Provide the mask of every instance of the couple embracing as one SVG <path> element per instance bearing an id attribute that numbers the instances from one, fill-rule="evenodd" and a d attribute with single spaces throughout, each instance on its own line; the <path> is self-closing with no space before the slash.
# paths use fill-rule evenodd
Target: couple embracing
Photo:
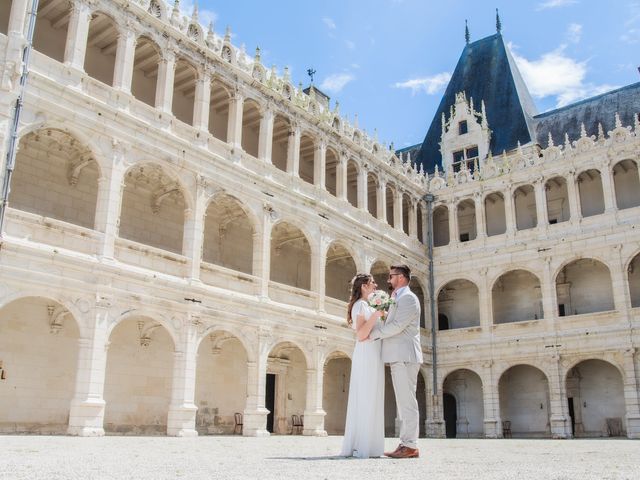
<path id="1" fill-rule="evenodd" d="M 419 412 L 416 397 L 417 378 L 422 360 L 422 352 L 420 340 L 420 305 L 417 297 L 409 288 L 412 273 L 407 265 L 395 265 L 390 268 L 388 281 L 393 290 L 391 297 L 393 301 L 385 318 L 384 313 L 370 306 L 367 299 L 378 287 L 370 274 L 359 274 L 353 278 L 351 296 L 347 313 L 347 321 L 356 333 L 357 340 L 353 355 L 344 439 L 341 456 L 365 458 L 382 456 L 384 450 L 384 364 L 390 364 L 391 373 L 399 417 L 401 421 L 400 443 L 394 452 L 384 452 L 386 456 L 394 458 L 415 458 L 419 456 L 417 441 L 419 430 Z"/>

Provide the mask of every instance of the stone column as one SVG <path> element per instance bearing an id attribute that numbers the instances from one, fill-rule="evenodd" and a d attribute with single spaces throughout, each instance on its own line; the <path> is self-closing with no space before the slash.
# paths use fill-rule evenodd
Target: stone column
<path id="1" fill-rule="evenodd" d="M 485 438 L 503 438 L 500 410 L 499 389 L 498 380 L 494 379 L 493 366 L 493 362 L 489 360 L 482 363 L 482 368 L 483 372 L 482 379 L 483 402 L 484 416 L 484 434 Z"/>
<path id="2" fill-rule="evenodd" d="M 328 239 L 321 231 L 318 236 L 319 240 L 316 244 L 317 251 L 313 253 L 313 246 L 312 244 L 311 284 L 311 291 L 317 293 L 317 309 L 320 311 L 324 311 L 325 307 L 326 285 L 326 264 L 328 243 Z"/>
<path id="3" fill-rule="evenodd" d="M 197 327 L 199 320 L 197 316 L 190 315 L 185 323 L 180 342 L 174 353 L 174 361 L 171 400 L 167 422 L 167 436 L 193 437 L 198 435 L 195 426 L 197 408 L 194 403 L 195 397 L 196 364 L 197 352 Z"/>
<path id="4" fill-rule="evenodd" d="M 130 95 L 133 75 L 135 55 L 137 40 L 135 33 L 130 30 L 125 30 L 118 35 L 116 57 L 115 62 L 113 84 L 114 88 Z"/>
<path id="5" fill-rule="evenodd" d="M 480 269 L 480 274 L 482 279 L 479 290 L 480 318 L 480 325 L 485 336 L 492 336 L 493 317 L 492 306 L 493 300 L 491 288 L 489 284 L 488 271 L 486 267 Z"/>
<path id="6" fill-rule="evenodd" d="M 99 248 L 98 255 L 104 259 L 113 259 L 115 255 L 115 240 L 118 234 L 121 211 L 124 182 L 124 176 L 126 168 L 124 164 L 124 160 L 126 153 L 126 148 L 121 144 L 117 144 L 113 147 L 112 154 L 112 160 L 110 168 L 104 168 L 102 175 L 98 181 L 98 191 L 94 224 L 95 229 L 103 234 Z"/>
<path id="7" fill-rule="evenodd" d="M 543 277 L 541 280 L 541 297 L 543 310 L 542 315 L 545 321 L 548 326 L 547 331 L 555 331 L 557 318 L 557 301 L 556 286 L 553 277 L 553 273 L 551 267 L 551 257 L 545 257 L 544 262 Z"/>
<path id="8" fill-rule="evenodd" d="M 183 232 L 183 247 L 182 252 L 183 256 L 187 257 L 187 274 L 190 279 L 195 280 L 199 280 L 203 246 L 205 221 L 208 197 L 207 196 L 207 183 L 203 177 L 198 176 L 196 180 L 196 192 L 194 209 L 185 209 L 185 222 Z"/>
<path id="9" fill-rule="evenodd" d="M 233 148 L 242 149 L 242 130 L 244 101 L 244 96 L 237 90 L 231 97 L 229 101 L 228 128 L 227 126 L 227 141 Z"/>
<path id="10" fill-rule="evenodd" d="M 105 378 L 107 354 L 107 327 L 109 319 L 108 310 L 111 306 L 110 301 L 103 297 L 98 297 L 93 312 L 94 318 L 87 336 L 79 339 L 79 346 L 74 397 L 71 401 L 67 433 L 71 435 L 84 436 L 104 436 L 104 431 L 103 425 L 104 421 L 105 403 L 103 396 Z"/>
<path id="11" fill-rule="evenodd" d="M 299 159 L 300 149 L 301 133 L 299 125 L 292 123 L 287 144 L 287 151 L 286 172 L 292 175 L 299 176 Z"/>
<path id="12" fill-rule="evenodd" d="M 84 72 L 84 64 L 87 45 L 88 35 L 91 18 L 91 11 L 88 5 L 78 0 L 76 0 L 71 7 L 71 12 L 68 26 L 64 58 L 65 65 Z"/>
<path id="13" fill-rule="evenodd" d="M 551 358 L 549 363 L 550 367 L 549 372 L 551 376 L 549 381 L 550 416 L 549 420 L 552 438 L 557 439 L 571 438 L 571 424 L 569 420 L 568 407 L 568 402 L 566 392 L 566 385 L 560 367 L 560 355 L 554 354 Z"/>
<path id="14" fill-rule="evenodd" d="M 274 127 L 274 113 L 272 109 L 267 108 L 260 120 L 258 150 L 258 159 L 268 164 L 272 164 L 273 131 Z"/>
<path id="15" fill-rule="evenodd" d="M 408 227 L 409 233 L 410 238 L 417 238 L 417 200 L 411 199 L 409 206 L 408 219 L 409 223 Z"/>
<path id="16" fill-rule="evenodd" d="M 386 195 L 386 180 L 380 177 L 378 181 L 378 187 L 377 185 L 378 192 L 376 196 L 377 202 L 377 218 L 383 222 L 387 223 Z"/>
<path id="17" fill-rule="evenodd" d="M 640 409 L 639 392 L 640 386 L 637 381 L 638 375 L 636 371 L 634 358 L 637 354 L 637 348 L 628 348 L 623 353 L 623 360 L 624 376 L 623 380 L 626 411 L 625 419 L 626 423 L 627 438 L 640 439 Z"/>
<path id="18" fill-rule="evenodd" d="M 486 218 L 483 199 L 481 192 L 477 192 L 474 196 L 475 209 L 476 221 L 476 238 L 480 239 L 487 237 L 486 224 Z"/>
<path id="19" fill-rule="evenodd" d="M 368 193 L 367 189 L 368 181 L 368 174 L 367 170 L 364 166 L 360 168 L 358 173 L 357 184 L 357 204 L 358 208 L 363 210 L 364 212 L 368 212 Z"/>
<path id="20" fill-rule="evenodd" d="M 174 52 L 166 51 L 163 58 L 160 61 L 158 65 L 158 72 L 156 90 L 155 107 L 165 113 L 172 114 L 172 107 L 175 71 L 176 60 Z"/>
<path id="21" fill-rule="evenodd" d="M 264 204 L 263 209 L 260 230 L 253 233 L 253 275 L 259 278 L 259 296 L 265 299 L 268 298 L 268 293 L 270 277 L 270 262 L 271 240 L 272 216 L 276 213 L 270 205 Z"/>
<path id="22" fill-rule="evenodd" d="M 549 224 L 548 217 L 548 211 L 546 203 L 546 195 L 545 186 L 544 182 L 542 178 L 537 178 L 534 183 L 534 190 L 536 205 L 537 227 L 540 230 L 546 230 Z"/>
<path id="23" fill-rule="evenodd" d="M 210 99 L 211 97 L 211 74 L 205 71 L 199 73 L 199 77 L 196 82 L 196 87 L 194 105 L 193 122 L 193 126 L 208 136 L 209 130 Z"/>
<path id="24" fill-rule="evenodd" d="M 568 176 L 566 180 L 567 184 L 567 192 L 570 210 L 570 221 L 573 223 L 578 223 L 582 220 L 579 192 L 576 182 L 575 172 L 571 171 Z"/>
<path id="25" fill-rule="evenodd" d="M 517 229 L 514 204 L 513 192 L 512 188 L 509 187 L 504 193 L 505 220 L 506 228 L 506 232 L 505 232 L 507 236 L 513 236 Z"/>
<path id="26" fill-rule="evenodd" d="M 341 200 L 347 200 L 347 159 L 345 153 L 341 153 L 339 157 L 338 162 L 336 166 L 336 174 L 337 198 Z"/>
<path id="27" fill-rule="evenodd" d="M 303 435 L 312 436 L 328 436 L 324 428 L 324 420 L 326 413 L 323 409 L 323 395 L 324 355 L 323 348 L 326 343 L 326 338 L 319 337 L 314 353 L 314 364 L 311 368 L 307 368 L 307 377 L 306 404 L 304 412 L 304 420 Z"/>
<path id="28" fill-rule="evenodd" d="M 318 188 L 324 190 L 326 189 L 326 141 L 323 139 L 321 139 L 316 147 L 314 151 L 314 185 Z"/>
<path id="29" fill-rule="evenodd" d="M 449 203 L 449 217 L 450 239 L 450 245 L 459 243 L 460 240 L 459 235 L 458 215 L 457 206 L 454 198 Z"/>
<path id="30" fill-rule="evenodd" d="M 427 208 L 423 202 L 423 208 L 420 210 L 422 218 L 422 234 L 423 244 L 427 244 L 428 231 L 431 227 L 428 223 Z"/>
<path id="31" fill-rule="evenodd" d="M 7 31 L 8 40 L 4 57 L 5 65 L 4 75 L 0 79 L 0 88 L 9 90 L 18 85 L 22 66 L 22 56 L 25 39 L 25 34 L 28 10 L 30 9 L 31 0 L 13 0 L 9 16 L 8 33 Z"/>
<path id="32" fill-rule="evenodd" d="M 247 364 L 247 394 L 246 405 L 243 414 L 243 436 L 266 437 L 270 435 L 266 427 L 268 411 L 265 406 L 267 363 L 271 338 L 269 329 L 265 327 L 259 327 L 257 334 L 257 343 L 255 352 L 247 352 L 248 357 Z"/>
<path id="33" fill-rule="evenodd" d="M 28 12 L 31 6 L 32 0 L 13 0 L 9 17 L 8 34 L 16 34 L 19 36 L 23 36 Z"/>
<path id="34" fill-rule="evenodd" d="M 400 189 L 396 188 L 395 192 L 393 205 L 394 219 L 394 228 L 401 232 L 404 230 L 403 219 L 403 194 Z"/>
<path id="35" fill-rule="evenodd" d="M 603 165 L 601 176 L 602 182 L 603 192 L 605 208 L 605 213 L 610 213 L 616 211 L 616 202 L 614 184 L 612 168 L 610 159 L 607 159 Z"/>

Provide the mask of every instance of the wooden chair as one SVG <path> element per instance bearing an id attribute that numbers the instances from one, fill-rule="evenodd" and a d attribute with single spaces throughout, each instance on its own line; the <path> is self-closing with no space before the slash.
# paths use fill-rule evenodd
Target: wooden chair
<path id="1" fill-rule="evenodd" d="M 298 433 L 298 434 L 302 434 L 303 428 L 303 420 L 304 416 L 300 417 L 298 415 L 294 414 L 292 416 L 292 423 L 291 434 L 293 434 L 297 429 Z"/>
<path id="2" fill-rule="evenodd" d="M 512 438 L 511 423 L 511 421 L 506 420 L 502 422 L 503 438 Z"/>
<path id="3" fill-rule="evenodd" d="M 242 413 L 237 412 L 235 413 L 234 414 L 234 421 L 235 423 L 234 428 L 234 432 L 232 433 L 236 434 L 236 430 L 238 433 L 242 435 L 243 427 L 243 418 Z"/>

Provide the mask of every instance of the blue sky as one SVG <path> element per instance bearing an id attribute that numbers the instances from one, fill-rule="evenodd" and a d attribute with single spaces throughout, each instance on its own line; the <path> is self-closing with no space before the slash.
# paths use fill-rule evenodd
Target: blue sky
<path id="1" fill-rule="evenodd" d="M 495 33 L 495 7 L 499 8 L 504 39 L 510 46 L 540 113 L 621 86 L 640 81 L 638 70 L 640 63 L 640 0 L 534 0 L 528 1 L 486 0 L 327 0 L 320 2 L 236 0 L 232 2 L 219 0 L 198 0 L 201 24 L 214 20 L 214 31 L 223 35 L 227 24 L 231 27 L 234 45 L 244 44 L 251 55 L 258 45 L 262 50 L 262 62 L 269 67 L 275 64 L 281 74 L 284 65 L 290 68 L 294 83 L 308 85 L 307 68 L 312 67 L 316 70 L 315 83 L 334 100 L 339 100 L 341 113 L 352 121 L 357 113 L 359 125 L 371 134 L 376 127 L 380 141 L 393 142 L 397 148 L 422 142 L 450 75 L 453 71 L 464 45 L 464 21 L 468 20 L 472 41 Z M 181 8 L 190 14 L 194 0 L 181 0 Z"/>

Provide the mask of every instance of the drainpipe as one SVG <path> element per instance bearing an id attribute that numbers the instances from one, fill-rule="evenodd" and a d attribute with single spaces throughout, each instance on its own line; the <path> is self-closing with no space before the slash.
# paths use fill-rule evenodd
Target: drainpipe
<path id="1" fill-rule="evenodd" d="M 32 0 L 31 7 L 29 14 L 28 30 L 25 47 L 23 47 L 22 64 L 22 71 L 20 81 L 19 94 L 15 106 L 13 120 L 10 127 L 8 150 L 6 162 L 6 170 L 3 183 L 2 192 L 2 197 L 0 201 L 0 239 L 4 230 L 4 221 L 10 190 L 10 184 L 13 171 L 15 166 L 17 139 L 20 117 L 23 105 L 23 99 L 28 77 L 29 60 L 32 46 L 36 18 L 39 0 Z"/>
<path id="2" fill-rule="evenodd" d="M 432 345 L 432 368 L 433 380 L 432 394 L 435 398 L 438 394 L 437 375 L 437 365 L 436 316 L 435 301 L 434 297 L 435 293 L 433 258 L 433 203 L 435 198 L 433 194 L 427 193 L 423 198 L 427 204 L 427 243 L 428 271 L 429 275 L 428 284 L 430 303 L 431 329 Z"/>

